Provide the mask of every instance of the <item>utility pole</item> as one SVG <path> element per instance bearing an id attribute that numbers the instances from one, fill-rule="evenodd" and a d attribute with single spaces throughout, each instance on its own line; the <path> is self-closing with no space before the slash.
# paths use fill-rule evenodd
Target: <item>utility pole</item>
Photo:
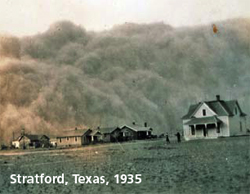
<path id="1" fill-rule="evenodd" d="M 4 130 L 2 129 L 1 122 L 1 118 L 0 121 L 0 149 L 1 151 L 3 144 L 4 146 L 3 134 L 4 136 Z"/>
<path id="2" fill-rule="evenodd" d="M 25 130 L 26 129 L 22 128 L 22 133 L 23 145 L 23 149 L 25 149 L 25 139 L 23 138 L 25 138 L 24 134 L 25 136 Z"/>
<path id="3" fill-rule="evenodd" d="M 3 139 L 2 141 L 3 132 L 1 126 L 1 121 L 0 124 L 0 151 L 2 148 Z"/>

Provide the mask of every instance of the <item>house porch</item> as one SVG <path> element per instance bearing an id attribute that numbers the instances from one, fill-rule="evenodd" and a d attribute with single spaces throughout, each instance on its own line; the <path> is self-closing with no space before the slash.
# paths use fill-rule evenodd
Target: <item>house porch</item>
<path id="1" fill-rule="evenodd" d="M 223 123 L 222 121 L 215 116 L 211 117 L 194 118 L 192 119 L 185 124 L 189 126 L 189 136 L 196 138 L 212 138 L 220 136 L 221 132 L 221 127 Z"/>

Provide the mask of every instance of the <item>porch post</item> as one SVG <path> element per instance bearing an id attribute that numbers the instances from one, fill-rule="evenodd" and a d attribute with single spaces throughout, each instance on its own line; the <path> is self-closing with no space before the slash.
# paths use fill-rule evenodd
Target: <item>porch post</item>
<path id="1" fill-rule="evenodd" d="M 245 123 L 244 121 L 245 125 L 245 132 L 247 130 L 247 126 L 246 115 L 244 118 Z"/>
<path id="2" fill-rule="evenodd" d="M 208 135 L 207 123 L 205 123 L 205 131 L 207 137 Z"/>

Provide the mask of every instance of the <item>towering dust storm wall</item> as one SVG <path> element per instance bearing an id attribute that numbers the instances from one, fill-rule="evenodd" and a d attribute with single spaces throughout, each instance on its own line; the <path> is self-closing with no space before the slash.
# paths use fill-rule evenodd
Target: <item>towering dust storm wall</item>
<path id="1" fill-rule="evenodd" d="M 213 100 L 216 94 L 221 94 L 223 99 L 237 98 L 245 111 L 249 114 L 250 102 L 250 92 L 249 88 L 250 78 L 250 40 L 249 36 L 250 28 L 250 20 L 244 19 L 236 19 L 216 23 L 219 32 L 213 33 L 212 25 L 180 28 L 174 28 L 163 23 L 145 24 L 129 24 L 119 25 L 108 31 L 100 32 L 90 32 L 67 21 L 55 23 L 46 32 L 30 37 L 18 38 L 7 36 L 1 36 L 0 49 L 0 122 L 1 138 L 5 143 L 12 139 L 12 132 L 18 134 L 23 126 L 29 132 L 50 133 L 79 125 L 91 127 L 102 126 L 115 126 L 134 121 L 141 124 L 146 121 L 154 128 L 156 132 L 173 131 L 181 128 L 181 116 L 186 113 L 188 106 L 201 100 Z"/>

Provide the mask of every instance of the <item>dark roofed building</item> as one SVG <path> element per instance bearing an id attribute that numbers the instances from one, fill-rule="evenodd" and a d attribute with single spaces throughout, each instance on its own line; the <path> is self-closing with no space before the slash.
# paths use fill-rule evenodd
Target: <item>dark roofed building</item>
<path id="1" fill-rule="evenodd" d="M 44 147 L 48 147 L 49 145 L 49 137 L 45 135 L 39 135 L 27 134 L 23 134 L 25 135 L 20 135 L 16 140 L 12 141 L 12 145 L 16 148 L 33 148 Z"/>
<path id="2" fill-rule="evenodd" d="M 131 126 L 125 125 L 121 127 L 121 131 L 122 137 L 124 141 L 131 140 L 136 140 L 147 139 L 151 137 L 151 134 L 153 130 L 152 128 L 147 126 L 147 123 L 144 124 L 144 126 L 140 126 L 133 123 Z"/>
<path id="3" fill-rule="evenodd" d="M 229 136 L 238 135 L 246 133 L 246 114 L 242 110 L 237 100 L 233 100 L 227 101 L 221 100 L 219 95 L 216 95 L 217 99 L 213 101 L 206 101 L 190 106 L 187 114 L 182 117 L 183 122 L 184 138 L 187 140 L 201 138 L 216 138 L 222 136 Z"/>
<path id="4" fill-rule="evenodd" d="M 116 142 L 120 141 L 120 135 L 121 137 L 120 131 L 122 130 L 118 127 L 110 127 L 102 128 L 98 127 L 97 131 L 98 129 L 102 135 L 102 141 L 105 142 Z"/>

